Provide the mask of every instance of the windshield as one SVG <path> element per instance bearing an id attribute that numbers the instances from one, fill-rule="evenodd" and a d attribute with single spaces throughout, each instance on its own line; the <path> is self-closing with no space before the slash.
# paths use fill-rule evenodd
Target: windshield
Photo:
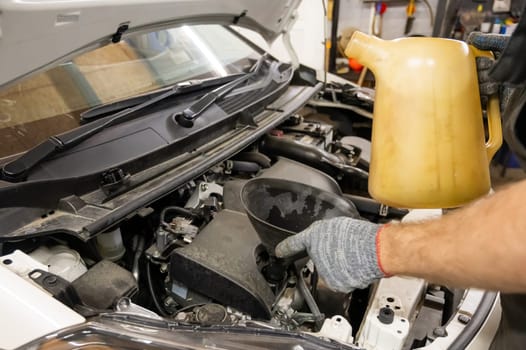
<path id="1" fill-rule="evenodd" d="M 0 91 L 0 137 L 2 141 L 0 148 L 0 159 L 19 153 L 31 148 L 53 135 L 61 133 L 79 126 L 80 114 L 87 109 L 103 104 L 161 88 L 181 81 L 224 76 L 245 71 L 261 56 L 227 28 L 217 25 L 197 25 L 185 26 L 138 35 L 124 39 L 119 43 L 106 46 L 83 54 L 70 61 L 24 80 L 15 85 Z"/>

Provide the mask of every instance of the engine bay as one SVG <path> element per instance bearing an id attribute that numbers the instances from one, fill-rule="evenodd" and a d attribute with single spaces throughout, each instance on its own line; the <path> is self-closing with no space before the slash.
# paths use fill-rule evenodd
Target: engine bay
<path id="1" fill-rule="evenodd" d="M 367 184 L 370 147 L 370 119 L 359 117 L 352 122 L 341 113 L 330 109 L 306 107 L 241 152 L 222 162 L 110 229 L 85 242 L 63 233 L 2 243 L 1 261 L 4 266 L 40 287 L 64 304 L 85 317 L 117 311 L 125 305 L 132 305 L 153 317 L 163 317 L 177 322 L 202 326 L 221 325 L 247 325 L 313 333 L 349 345 L 360 336 L 364 345 L 382 331 L 392 335 L 388 342 L 398 348 L 411 348 L 425 345 L 438 336 L 433 332 L 453 316 L 463 291 L 454 291 L 442 286 L 429 285 L 423 281 L 391 281 L 391 286 L 379 284 L 347 294 L 330 291 L 320 279 L 312 262 L 306 257 L 286 266 L 271 255 L 262 243 L 243 206 L 240 193 L 244 184 L 251 179 L 266 178 L 283 179 L 314 187 L 336 195 L 354 204 L 361 218 L 377 223 L 401 220 L 409 214 L 407 210 L 387 207 L 371 199 L 367 193 Z M 407 287 L 406 299 L 391 296 L 386 290 L 399 291 Z M 425 317 L 426 321 L 419 322 L 417 317 Z"/>

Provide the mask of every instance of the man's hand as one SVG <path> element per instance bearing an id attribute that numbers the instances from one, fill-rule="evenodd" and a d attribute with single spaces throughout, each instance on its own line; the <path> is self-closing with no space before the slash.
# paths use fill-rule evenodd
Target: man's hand
<path id="1" fill-rule="evenodd" d="M 276 248 L 276 257 L 287 257 L 306 250 L 313 261 L 321 277 L 331 289 L 342 292 L 349 292 L 356 288 L 364 288 L 376 280 L 386 276 L 381 267 L 378 256 L 379 237 L 382 226 L 365 221 L 344 217 L 338 217 L 332 219 L 317 221 L 300 233 L 290 237 L 279 244 Z"/>
<path id="2" fill-rule="evenodd" d="M 512 89 L 505 87 L 501 87 L 500 83 L 490 78 L 490 72 L 496 61 L 493 59 L 486 57 L 476 57 L 480 94 L 483 100 L 487 100 L 488 96 L 499 93 L 501 111 L 504 111 L 509 101 L 509 99 L 512 93 Z M 488 51 L 492 51 L 497 59 L 508 43 L 510 36 L 508 35 L 494 34 L 488 34 L 477 32 L 473 32 L 469 36 L 466 42 L 480 50 Z M 483 106 L 484 106 L 486 101 L 484 101 Z"/>

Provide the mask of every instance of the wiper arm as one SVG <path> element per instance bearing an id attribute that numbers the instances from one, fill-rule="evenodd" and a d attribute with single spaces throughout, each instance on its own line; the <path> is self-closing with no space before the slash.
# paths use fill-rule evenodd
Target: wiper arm
<path id="1" fill-rule="evenodd" d="M 168 90 L 156 96 L 146 95 L 147 100 L 95 121 L 63 134 L 50 137 L 15 160 L 3 166 L 0 176 L 6 181 L 17 182 L 25 180 L 30 170 L 43 161 L 58 153 L 68 150 L 94 135 L 111 126 L 128 120 L 132 114 L 172 96 L 218 83 L 214 79 L 207 80 L 192 80 L 177 84 Z M 238 86 L 258 73 L 267 55 L 265 54 L 260 57 L 251 68 L 249 72 L 233 80 L 206 94 L 191 106 L 183 111 L 181 125 L 187 127 L 193 125 L 193 121 L 211 105 Z M 227 76 L 217 79 L 229 79 Z M 130 104 L 122 103 L 129 106 Z"/>
<path id="2" fill-rule="evenodd" d="M 175 85 L 166 87 L 143 94 L 137 96 L 133 96 L 128 98 L 94 107 L 82 113 L 80 117 L 81 124 L 90 123 L 96 120 L 109 115 L 112 113 L 136 106 L 160 95 L 167 91 L 171 90 Z M 245 75 L 245 73 L 237 73 L 222 77 L 218 77 L 202 80 L 192 80 L 185 82 L 189 85 L 184 88 L 184 93 L 193 91 L 191 90 L 196 90 L 217 85 L 222 85 Z"/>
<path id="3" fill-rule="evenodd" d="M 193 127 L 194 121 L 212 105 L 227 95 L 234 89 L 253 77 L 259 73 L 267 55 L 264 54 L 256 61 L 247 74 L 230 82 L 225 84 L 214 90 L 206 94 L 187 108 L 180 112 L 176 113 L 172 116 L 177 123 L 182 126 L 188 128 Z"/>
<path id="4" fill-rule="evenodd" d="M 146 95 L 147 99 L 143 102 L 127 108 L 101 119 L 99 119 L 66 133 L 49 137 L 46 141 L 29 150 L 24 154 L 15 160 L 4 165 L 0 174 L 3 179 L 13 182 L 19 182 L 25 180 L 30 170 L 43 161 L 58 153 L 62 152 L 75 146 L 94 135 L 111 126 L 128 120 L 132 114 L 172 96 L 207 86 L 216 85 L 215 79 L 208 80 L 192 80 L 175 85 L 168 90 L 158 95 L 153 97 Z"/>

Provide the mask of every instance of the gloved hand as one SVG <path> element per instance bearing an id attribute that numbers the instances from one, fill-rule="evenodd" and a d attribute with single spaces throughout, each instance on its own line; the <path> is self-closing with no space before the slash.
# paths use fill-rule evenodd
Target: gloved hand
<path id="1" fill-rule="evenodd" d="M 315 222 L 303 231 L 282 241 L 276 248 L 275 252 L 277 257 L 288 257 L 305 250 L 313 261 L 321 277 L 332 290 L 343 292 L 349 292 L 356 288 L 363 289 L 376 280 L 386 276 L 379 263 L 377 247 L 377 238 L 382 226 L 365 221 L 344 217 L 332 218 Z"/>
<path id="2" fill-rule="evenodd" d="M 483 101 L 483 107 L 487 103 L 487 99 L 491 94 L 499 93 L 501 111 L 504 111 L 508 103 L 513 90 L 508 87 L 503 87 L 496 81 L 492 79 L 489 74 L 496 61 L 493 59 L 486 57 L 477 57 L 476 60 L 480 94 Z M 493 52 L 497 59 L 506 46 L 511 36 L 498 34 L 487 34 L 479 32 L 472 32 L 467 39 L 467 43 L 481 50 Z"/>

